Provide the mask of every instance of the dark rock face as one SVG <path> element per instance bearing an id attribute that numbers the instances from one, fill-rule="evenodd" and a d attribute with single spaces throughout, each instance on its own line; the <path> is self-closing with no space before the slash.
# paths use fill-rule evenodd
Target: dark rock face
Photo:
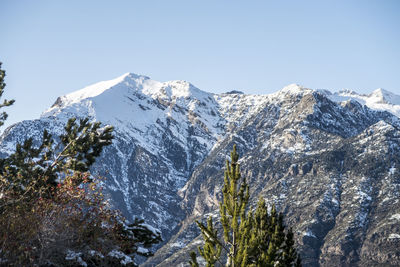
<path id="1" fill-rule="evenodd" d="M 303 97 L 281 102 L 277 107 L 268 105 L 259 113 L 248 120 L 224 139 L 195 170 L 182 191 L 182 207 L 191 211 L 184 221 L 180 230 L 145 266 L 157 263 L 161 266 L 170 266 L 187 265 L 188 253 L 201 243 L 200 236 L 194 237 L 198 231 L 193 222 L 196 217 L 204 219 L 210 214 L 219 215 L 215 211 L 218 207 L 219 194 L 223 181 L 223 162 L 233 144 L 237 144 L 242 160 L 241 167 L 250 184 L 253 204 L 261 194 L 270 204 L 276 203 L 279 209 L 285 213 L 286 224 L 293 227 L 297 243 L 305 266 L 395 266 L 400 264 L 397 235 L 400 231 L 400 204 L 398 204 L 400 155 L 400 133 L 398 129 L 398 120 L 385 113 L 375 112 L 360 105 L 355 105 L 350 109 L 332 102 L 318 94 L 310 94 Z"/>
<path id="2" fill-rule="evenodd" d="M 305 266 L 400 266 L 400 120 L 387 112 L 375 111 L 353 101 L 339 103 L 333 102 L 323 93 L 300 89 L 295 92 L 280 92 L 271 96 L 250 96 L 237 93 L 205 96 L 201 99 L 185 98 L 181 101 L 173 98 L 151 98 L 137 91 L 124 93 L 124 100 L 145 114 L 155 110 L 163 114 L 168 111 L 168 116 L 156 118 L 154 125 L 138 129 L 133 122 L 129 131 L 125 129 L 123 120 L 116 128 L 116 137 L 112 146 L 108 147 L 93 167 L 93 172 L 107 178 L 105 184 L 113 204 L 124 212 L 128 218 L 138 217 L 145 218 L 146 222 L 162 231 L 164 242 L 153 257 L 142 266 L 186 266 L 189 258 L 189 252 L 195 249 L 202 241 L 194 219 L 204 220 L 210 215 L 218 217 L 218 203 L 223 182 L 223 168 L 233 144 L 237 145 L 241 160 L 242 173 L 250 184 L 252 206 L 261 195 L 270 204 L 275 203 L 280 211 L 284 212 L 287 225 L 292 227 Z M 60 132 L 65 119 L 55 116 L 33 121 L 24 121 L 8 129 L 1 138 L 0 149 L 2 153 L 10 152 L 12 145 L 30 135 L 39 139 L 44 128 L 51 129 L 55 135 Z M 162 89 L 166 95 L 171 89 L 171 85 Z"/>

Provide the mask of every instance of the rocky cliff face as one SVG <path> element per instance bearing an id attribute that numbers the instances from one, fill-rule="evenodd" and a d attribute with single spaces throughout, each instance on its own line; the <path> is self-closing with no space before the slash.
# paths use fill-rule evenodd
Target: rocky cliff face
<path id="1" fill-rule="evenodd" d="M 217 208 L 223 181 L 223 165 L 233 145 L 237 144 L 241 159 L 241 168 L 250 185 L 253 204 L 262 195 L 270 204 L 275 203 L 286 216 L 286 224 L 293 227 L 305 266 L 355 266 L 400 265 L 400 205 L 398 201 L 400 192 L 400 121 L 397 116 L 397 96 L 386 91 L 376 91 L 369 96 L 347 91 L 333 94 L 326 91 L 316 91 L 292 85 L 270 95 L 247 95 L 237 92 L 217 95 L 203 92 L 187 82 L 179 81 L 160 83 L 143 76 L 128 73 L 114 80 L 96 84 L 62 97 L 38 120 L 21 122 L 7 129 L 1 138 L 1 153 L 9 153 L 16 143 L 29 136 L 39 138 L 44 127 L 56 133 L 61 131 L 63 123 L 71 116 L 89 117 L 116 126 L 116 137 L 112 146 L 106 149 L 93 168 L 93 172 L 107 177 L 106 186 L 113 202 L 128 218 L 139 217 L 162 231 L 165 242 L 153 257 L 143 265 L 178 266 L 187 264 L 189 252 L 202 242 L 193 219 L 203 219 L 210 215 L 218 216 Z M 386 102 L 374 101 L 378 94 Z"/>

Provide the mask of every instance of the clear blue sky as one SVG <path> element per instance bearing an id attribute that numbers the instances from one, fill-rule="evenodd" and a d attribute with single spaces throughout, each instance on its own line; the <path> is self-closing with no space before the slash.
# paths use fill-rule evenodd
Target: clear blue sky
<path id="1" fill-rule="evenodd" d="M 211 1 L 173 0 L 117 1 L 0 0 L 0 58 L 7 73 L 6 97 L 16 99 L 15 106 L 9 109 L 10 118 L 8 124 L 19 120 L 36 118 L 61 95 L 71 92 L 98 81 L 114 78 L 126 72 L 143 74 L 160 81 L 179 79 L 187 80 L 203 90 L 217 93 L 235 89 L 258 94 L 271 93 L 291 83 L 298 83 L 311 88 L 325 88 L 334 91 L 347 88 L 366 93 L 381 87 L 400 95 L 400 1 L 395 0 L 357 1 L 253 1 L 215 0 Z"/>

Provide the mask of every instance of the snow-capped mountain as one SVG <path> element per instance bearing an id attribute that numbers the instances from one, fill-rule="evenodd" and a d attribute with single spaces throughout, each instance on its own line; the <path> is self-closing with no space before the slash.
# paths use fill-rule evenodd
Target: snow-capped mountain
<path id="1" fill-rule="evenodd" d="M 248 95 L 238 92 L 219 94 L 207 93 L 184 81 L 157 82 L 145 76 L 129 73 L 112 80 L 98 83 L 61 97 L 37 120 L 20 122 L 8 128 L 0 139 L 0 152 L 6 154 L 13 150 L 15 144 L 31 136 L 38 139 L 45 128 L 56 134 L 60 132 L 68 117 L 87 117 L 115 126 L 115 138 L 112 146 L 108 147 L 92 168 L 92 172 L 106 177 L 106 187 L 113 202 L 128 218 L 141 217 L 149 224 L 161 230 L 166 243 L 143 265 L 178 266 L 187 264 L 188 252 L 199 244 L 199 231 L 193 223 L 195 218 L 203 219 L 209 214 L 215 214 L 220 196 L 219 192 L 223 182 L 222 169 L 233 144 L 237 144 L 240 153 L 243 174 L 247 176 L 254 201 L 261 195 L 270 203 L 275 203 L 286 214 L 287 224 L 293 226 L 305 266 L 329 266 L 358 264 L 364 266 L 373 266 L 377 264 L 400 264 L 397 248 L 400 241 L 400 205 L 398 201 L 400 185 L 400 97 L 381 88 L 368 95 L 361 95 L 351 91 L 333 93 L 323 90 L 313 90 L 292 84 L 270 95 Z"/>

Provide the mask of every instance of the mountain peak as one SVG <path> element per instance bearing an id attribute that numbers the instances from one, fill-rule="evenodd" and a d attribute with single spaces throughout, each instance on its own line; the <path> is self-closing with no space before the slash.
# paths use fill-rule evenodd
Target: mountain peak
<path id="1" fill-rule="evenodd" d="M 59 109 L 82 101 L 89 98 L 93 98 L 101 95 L 110 89 L 116 87 L 120 85 L 124 85 L 128 87 L 136 87 L 151 80 L 148 76 L 139 75 L 134 73 L 128 72 L 116 78 L 110 80 L 98 82 L 94 84 L 85 87 L 81 89 L 65 95 L 58 97 L 54 104 L 47 110 L 41 116 L 55 115 L 52 113 L 60 111 Z"/>
<path id="2" fill-rule="evenodd" d="M 382 95 L 385 94 L 390 94 L 392 93 L 382 88 L 379 88 L 375 90 L 371 93 L 371 95 L 378 94 Z"/>
<path id="3" fill-rule="evenodd" d="M 353 90 L 349 89 L 343 89 L 339 91 L 338 90 L 337 94 L 344 95 L 358 95 L 358 93 Z"/>
<path id="4" fill-rule="evenodd" d="M 306 88 L 298 84 L 292 83 L 294 84 L 290 84 L 284 87 L 276 93 L 280 95 L 282 94 L 285 95 L 295 95 L 307 93 L 314 91 L 312 89 Z"/>
<path id="5" fill-rule="evenodd" d="M 290 92 L 294 92 L 301 91 L 305 88 L 304 87 L 298 84 L 294 83 L 293 83 L 291 84 L 290 84 L 282 88 L 281 91 Z"/>
<path id="6" fill-rule="evenodd" d="M 141 81 L 148 80 L 150 77 L 134 74 L 136 73 L 126 73 L 116 78 L 105 81 L 103 81 L 90 85 L 79 90 L 68 94 L 62 97 L 61 98 L 65 104 L 75 103 L 87 98 L 98 96 L 107 90 L 119 84 L 126 82 L 137 81 Z"/>
<path id="7" fill-rule="evenodd" d="M 399 117 L 400 117 L 400 96 L 386 90 L 379 88 L 369 94 L 360 94 L 354 91 L 347 89 L 336 92 L 328 96 L 332 101 L 339 102 L 350 100 L 354 100 L 358 102 L 363 105 L 365 105 L 372 109 L 379 110 L 385 110 Z"/>
<path id="8" fill-rule="evenodd" d="M 141 81 L 150 80 L 150 77 L 143 75 L 138 74 L 130 72 L 128 72 L 117 78 L 122 78 L 122 81 L 127 81 L 131 80 L 136 81 Z"/>
<path id="9" fill-rule="evenodd" d="M 168 97 L 177 98 L 183 97 L 184 98 L 195 97 L 193 98 L 201 99 L 209 95 L 210 94 L 199 89 L 192 84 L 186 81 L 182 80 L 176 80 L 174 81 L 169 81 L 164 83 L 165 85 L 165 91 Z"/>
<path id="10" fill-rule="evenodd" d="M 394 94 L 384 89 L 380 88 L 379 88 L 375 90 L 370 94 L 369 93 L 369 98 L 376 103 L 385 103 L 389 104 L 398 105 L 400 104 L 400 96 Z"/>
<path id="11" fill-rule="evenodd" d="M 162 100 L 163 103 L 178 103 L 189 108 L 194 108 L 199 100 L 201 103 L 209 102 L 213 95 L 203 91 L 186 81 L 181 80 L 162 82 L 155 81 L 146 76 L 140 75 L 133 73 L 126 73 L 116 78 L 111 80 L 99 82 L 58 98 L 51 108 L 42 113 L 42 117 L 54 116 L 64 110 L 74 114 L 89 114 L 97 119 L 101 118 L 111 123 L 120 123 L 122 114 L 126 114 L 125 121 L 131 121 L 131 112 L 138 112 L 132 104 L 136 100 L 139 102 L 147 97 L 158 100 Z M 145 103 L 139 103 L 140 111 L 146 110 Z M 114 113 L 106 112 L 102 112 L 112 105 Z"/>

